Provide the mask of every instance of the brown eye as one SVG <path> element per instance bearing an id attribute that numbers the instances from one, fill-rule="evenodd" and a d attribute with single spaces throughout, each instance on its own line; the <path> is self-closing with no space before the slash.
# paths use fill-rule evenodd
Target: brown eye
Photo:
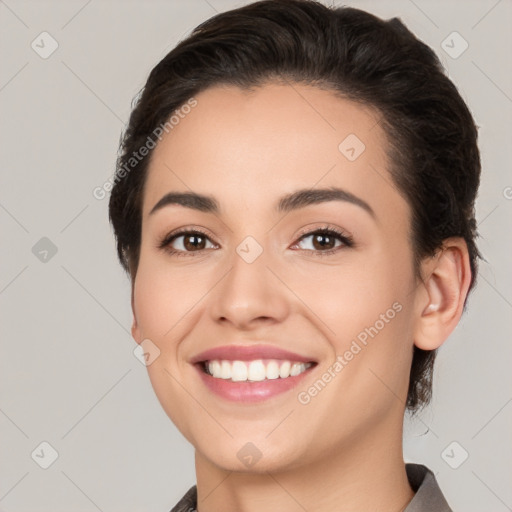
<path id="1" fill-rule="evenodd" d="M 351 236 L 338 231 L 332 228 L 324 228 L 322 229 L 317 229 L 308 233 L 303 234 L 293 248 L 298 248 L 319 256 L 325 256 L 336 253 L 343 248 L 353 247 L 354 243 Z"/>
<path id="2" fill-rule="evenodd" d="M 326 234 L 321 233 L 319 234 L 315 234 L 312 239 L 313 243 L 313 247 L 317 250 L 327 249 L 331 249 L 335 247 L 336 240 L 333 236 Z"/>
<path id="3" fill-rule="evenodd" d="M 210 240 L 208 236 L 198 231 L 183 231 L 171 235 L 164 239 L 159 246 L 161 248 L 172 254 L 181 254 L 185 255 L 188 253 L 199 252 L 205 249 L 215 248 L 216 247 Z"/>
<path id="4" fill-rule="evenodd" d="M 192 251 L 198 249 L 205 249 L 206 238 L 203 236 L 199 236 L 195 234 L 192 234 L 183 236 L 184 240 L 182 243 L 186 251 Z"/>
<path id="5" fill-rule="evenodd" d="M 346 245 L 346 239 L 339 234 L 331 231 L 315 231 L 315 232 L 307 234 L 301 237 L 298 244 L 303 244 L 302 249 L 318 251 L 323 251 L 330 250 L 343 245 Z"/>

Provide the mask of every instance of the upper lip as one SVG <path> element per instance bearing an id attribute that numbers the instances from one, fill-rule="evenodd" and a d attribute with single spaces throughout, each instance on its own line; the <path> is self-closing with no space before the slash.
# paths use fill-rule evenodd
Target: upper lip
<path id="1" fill-rule="evenodd" d="M 267 359 L 288 360 L 294 362 L 317 362 L 311 358 L 273 346 L 267 345 L 227 345 L 213 348 L 202 352 L 191 359 L 191 363 L 196 363 L 215 360 L 234 360 L 246 361 L 262 359 Z"/>

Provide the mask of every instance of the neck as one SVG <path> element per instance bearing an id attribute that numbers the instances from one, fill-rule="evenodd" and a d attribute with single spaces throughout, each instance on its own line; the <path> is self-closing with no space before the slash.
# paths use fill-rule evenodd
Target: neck
<path id="1" fill-rule="evenodd" d="M 373 432 L 356 441 L 352 441 L 339 450 L 331 449 L 328 456 L 318 458 L 309 464 L 284 471 L 249 473 L 224 470 L 216 466 L 196 451 L 196 468 L 198 497 L 197 506 L 198 512 L 259 512 L 267 510 L 278 510 L 286 512 L 302 512 L 306 510 L 347 512 L 377 510 L 381 512 L 402 512 L 414 495 L 407 478 L 402 452 L 402 426 L 393 425 L 388 429 L 382 429 L 382 424 L 379 433 Z M 390 431 L 394 436 L 391 440 Z"/>

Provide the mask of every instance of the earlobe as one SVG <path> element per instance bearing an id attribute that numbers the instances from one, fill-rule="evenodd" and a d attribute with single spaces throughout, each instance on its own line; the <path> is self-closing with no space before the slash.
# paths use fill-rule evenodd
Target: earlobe
<path id="1" fill-rule="evenodd" d="M 442 249 L 432 258 L 425 262 L 424 271 L 425 279 L 421 285 L 422 293 L 418 293 L 418 314 L 416 320 L 414 343 L 417 347 L 426 350 L 435 350 L 447 339 L 458 323 L 462 314 L 471 279 L 471 271 L 468 251 L 465 241 L 459 237 L 445 240 Z"/>

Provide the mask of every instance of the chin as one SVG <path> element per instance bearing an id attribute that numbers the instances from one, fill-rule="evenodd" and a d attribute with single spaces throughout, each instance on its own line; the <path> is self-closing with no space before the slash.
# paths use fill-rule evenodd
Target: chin
<path id="1" fill-rule="evenodd" d="M 277 446 L 261 435 L 261 440 L 256 439 L 252 441 L 246 436 L 242 438 L 225 440 L 225 443 L 213 443 L 206 441 L 202 443 L 193 443 L 198 454 L 215 466 L 225 471 L 256 474 L 264 474 L 270 472 L 279 472 L 294 468 L 304 463 L 303 455 L 298 446 Z"/>

